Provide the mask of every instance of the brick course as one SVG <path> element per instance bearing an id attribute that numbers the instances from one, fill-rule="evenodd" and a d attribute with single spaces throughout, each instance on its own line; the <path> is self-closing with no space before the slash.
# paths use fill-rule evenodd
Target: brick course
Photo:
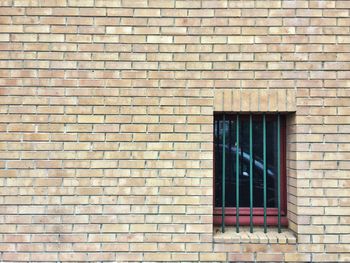
<path id="1" fill-rule="evenodd" d="M 349 155 L 350 83 L 349 63 L 350 37 L 349 1 L 335 1 L 195 0 L 0 0 L 0 185 L 0 261 L 199 261 L 350 261 Z M 288 112 L 287 125 L 288 210 L 289 228 L 295 233 L 296 241 L 291 244 L 264 237 L 241 241 L 216 239 L 212 222 L 213 196 L 213 111 L 256 112 Z"/>

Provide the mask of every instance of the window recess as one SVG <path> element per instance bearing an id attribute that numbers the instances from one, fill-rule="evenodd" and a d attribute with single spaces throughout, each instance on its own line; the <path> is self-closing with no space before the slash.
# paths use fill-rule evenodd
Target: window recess
<path id="1" fill-rule="evenodd" d="M 248 226 L 251 234 L 256 226 L 262 226 L 266 234 L 268 226 L 277 226 L 278 232 L 281 232 L 281 227 L 287 225 L 286 210 L 286 139 L 285 116 L 280 114 L 239 114 L 217 113 L 214 118 L 214 223 L 221 226 L 221 230 L 225 233 L 225 226 L 234 225 L 238 233 L 241 225 Z"/>

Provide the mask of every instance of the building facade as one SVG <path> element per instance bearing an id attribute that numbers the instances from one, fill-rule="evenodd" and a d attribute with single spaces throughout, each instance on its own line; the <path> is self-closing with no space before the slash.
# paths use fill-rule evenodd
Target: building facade
<path id="1" fill-rule="evenodd" d="M 58 0 L 0 0 L 0 100 L 1 104 L 0 127 L 1 204 L 0 209 L 0 262 L 31 261 L 97 261 L 101 262 L 156 261 L 350 261 L 350 81 L 350 34 L 349 1 L 277 0 Z M 280 233 L 272 227 L 265 234 L 261 230 L 236 232 L 229 228 L 224 234 L 213 224 L 214 196 L 213 133 L 215 112 L 226 113 L 283 114 L 286 119 L 286 186 L 288 227 Z"/>

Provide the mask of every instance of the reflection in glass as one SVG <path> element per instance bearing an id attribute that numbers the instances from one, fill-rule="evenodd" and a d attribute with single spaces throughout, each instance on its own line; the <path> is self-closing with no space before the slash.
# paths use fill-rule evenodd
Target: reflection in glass
<path id="1" fill-rule="evenodd" d="M 263 120 L 262 115 L 253 116 L 253 152 L 249 153 L 249 119 L 241 115 L 240 122 L 240 147 L 238 156 L 239 160 L 239 171 L 240 207 L 249 207 L 249 166 L 250 158 L 253 158 L 253 207 L 263 207 L 263 147 Z M 226 155 L 226 191 L 225 196 L 226 202 L 225 207 L 236 207 L 236 197 L 235 193 L 236 185 L 236 115 L 226 117 L 225 126 L 225 132 L 223 122 L 222 116 L 215 116 L 214 130 L 215 154 L 215 207 L 222 207 L 222 175 L 223 133 L 226 132 L 226 143 L 225 147 Z M 266 126 L 267 180 L 267 207 L 277 207 L 277 119 L 272 116 L 266 117 Z"/>

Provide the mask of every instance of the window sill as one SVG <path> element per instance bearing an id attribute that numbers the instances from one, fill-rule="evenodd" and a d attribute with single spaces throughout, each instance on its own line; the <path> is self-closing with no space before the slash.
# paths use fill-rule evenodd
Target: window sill
<path id="1" fill-rule="evenodd" d="M 221 243 L 251 243 L 258 244 L 256 243 L 265 244 L 263 243 L 270 244 L 274 243 L 279 244 L 296 244 L 296 237 L 294 233 L 288 229 L 282 229 L 282 233 L 278 233 L 277 228 L 269 227 L 267 233 L 264 232 L 262 227 L 255 227 L 253 233 L 249 233 L 249 227 L 240 227 L 240 232 L 236 234 L 236 228 L 231 226 L 225 228 L 225 233 L 222 233 L 220 227 L 214 226 L 214 242 Z"/>

